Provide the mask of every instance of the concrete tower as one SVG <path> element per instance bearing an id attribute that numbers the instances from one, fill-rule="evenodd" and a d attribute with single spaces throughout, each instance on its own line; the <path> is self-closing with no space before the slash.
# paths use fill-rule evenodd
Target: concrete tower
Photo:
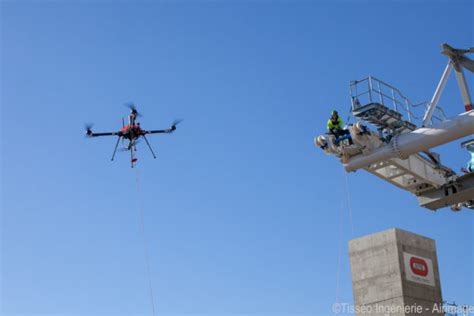
<path id="1" fill-rule="evenodd" d="M 389 230 L 349 241 L 350 260 L 352 276 L 354 303 L 356 310 L 356 315 L 405 316 L 444 315 L 441 310 L 442 300 L 435 240 L 398 229 L 389 229 Z"/>

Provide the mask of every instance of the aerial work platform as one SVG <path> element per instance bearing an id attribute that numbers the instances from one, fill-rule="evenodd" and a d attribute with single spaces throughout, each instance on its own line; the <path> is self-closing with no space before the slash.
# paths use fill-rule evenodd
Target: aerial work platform
<path id="1" fill-rule="evenodd" d="M 451 58 L 431 101 L 415 104 L 403 95 L 400 90 L 372 76 L 350 83 L 351 109 L 353 116 L 363 121 L 347 126 L 350 135 L 341 140 L 332 135 L 321 135 L 315 139 L 315 144 L 327 153 L 339 157 L 347 172 L 363 169 L 388 182 L 417 196 L 421 206 L 434 210 L 448 206 L 455 210 L 465 207 L 474 209 L 474 174 L 460 175 L 442 164 L 439 155 L 430 150 L 434 147 L 449 143 L 470 135 L 474 135 L 474 114 L 462 67 L 474 72 L 474 62 L 462 55 L 473 50 L 457 50 L 444 43 L 442 53 Z M 437 104 L 452 67 L 456 70 L 456 74 L 465 106 L 466 111 L 454 117 L 447 118 L 444 112 Z M 474 141 L 464 144 L 474 158 Z M 472 172 L 473 161 L 466 167 L 467 173 Z M 376 129 L 371 131 L 370 126 Z"/>
<path id="2" fill-rule="evenodd" d="M 400 133 L 412 131 L 416 129 L 416 125 L 408 121 L 403 120 L 402 114 L 390 109 L 387 107 L 379 103 L 371 103 L 364 106 L 360 106 L 353 110 L 353 115 L 358 118 L 367 122 L 375 126 L 379 129 L 390 129 L 394 131 L 398 134 Z"/>
<path id="3" fill-rule="evenodd" d="M 418 127 L 414 122 L 421 119 L 429 104 L 428 102 L 424 102 L 415 104 L 409 99 L 397 88 L 383 81 L 372 76 L 369 76 L 361 80 L 350 82 L 351 109 L 354 116 L 377 127 L 377 129 L 390 129 L 396 134 L 413 131 Z M 446 119 L 446 115 L 441 107 L 437 107 L 431 118 L 431 123 L 439 122 Z"/>

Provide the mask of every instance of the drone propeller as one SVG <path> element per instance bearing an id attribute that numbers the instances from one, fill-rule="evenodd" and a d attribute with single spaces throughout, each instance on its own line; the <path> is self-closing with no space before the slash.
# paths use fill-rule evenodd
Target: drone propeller
<path id="1" fill-rule="evenodd" d="M 174 130 L 172 131 L 176 130 L 176 126 L 182 122 L 184 120 L 180 119 L 177 119 L 173 121 L 171 126 L 171 130 Z"/>
<path id="2" fill-rule="evenodd" d="M 86 136 L 89 137 L 91 136 L 93 132 L 92 131 L 93 124 L 91 123 L 86 123 L 85 125 L 84 123 L 84 127 L 86 131 Z"/>
<path id="3" fill-rule="evenodd" d="M 132 102 L 127 103 L 123 104 L 132 111 L 131 112 L 137 116 L 137 117 L 141 117 L 142 116 L 137 110 L 136 105 Z"/>

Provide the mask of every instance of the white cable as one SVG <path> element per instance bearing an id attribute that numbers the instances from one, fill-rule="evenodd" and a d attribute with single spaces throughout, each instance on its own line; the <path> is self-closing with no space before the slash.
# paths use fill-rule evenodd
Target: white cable
<path id="1" fill-rule="evenodd" d="M 140 224 L 143 241 L 143 245 L 146 268 L 149 286 L 149 294 L 151 303 L 152 311 L 152 315 L 155 316 L 155 306 L 151 276 L 150 261 L 149 257 L 148 246 L 145 231 L 144 218 L 143 205 L 140 196 L 141 190 L 139 178 L 139 173 L 138 168 L 135 168 L 136 172 L 136 182 L 137 186 L 138 200 L 140 219 Z"/>

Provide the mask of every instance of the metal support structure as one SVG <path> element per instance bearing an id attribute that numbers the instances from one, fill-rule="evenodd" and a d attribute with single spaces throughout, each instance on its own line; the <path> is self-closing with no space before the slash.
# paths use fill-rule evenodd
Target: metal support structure
<path id="1" fill-rule="evenodd" d="M 457 178 L 456 180 L 443 186 L 443 187 L 425 192 L 422 195 L 418 196 L 418 200 L 421 206 L 432 210 L 436 210 L 444 207 L 455 206 L 465 206 L 470 208 L 474 208 L 474 173 L 470 173 Z"/>
<path id="2" fill-rule="evenodd" d="M 432 148 L 446 144 L 474 134 L 474 110 L 463 67 L 474 73 L 474 61 L 464 55 L 468 53 L 474 53 L 474 48 L 464 49 L 456 49 L 444 43 L 442 54 L 446 55 L 449 59 L 430 102 L 413 103 L 396 88 L 376 78 L 369 76 L 361 80 L 351 81 L 349 88 L 351 99 L 352 115 L 374 126 L 378 132 L 372 131 L 360 122 L 348 125 L 351 141 L 342 141 L 333 135 L 321 135 L 315 138 L 315 145 L 326 152 L 339 158 L 347 172 L 363 169 L 392 184 L 416 195 L 421 206 L 434 210 L 448 206 L 455 212 L 463 207 L 474 209 L 474 139 L 461 144 L 471 153 L 471 160 L 463 171 L 465 175 L 459 175 L 448 167 L 442 165 L 439 155 L 431 151 Z M 454 69 L 464 105 L 465 111 L 457 116 L 447 119 L 443 111 L 438 105 L 442 93 L 453 69 Z M 416 123 L 421 123 L 422 127 L 418 128 Z"/>
<path id="3" fill-rule="evenodd" d="M 381 104 L 384 104 L 383 94 L 381 88 L 380 81 L 377 81 L 377 86 L 379 91 L 379 95 Z"/>
<path id="4" fill-rule="evenodd" d="M 406 108 L 405 109 L 407 113 L 409 123 L 410 122 L 412 122 L 412 116 L 411 112 L 410 105 L 408 102 L 408 100 L 405 100 L 405 104 Z"/>
<path id="5" fill-rule="evenodd" d="M 424 116 L 422 125 L 423 127 L 427 127 L 431 121 L 434 112 L 437 106 L 440 97 L 442 92 L 443 91 L 448 79 L 451 72 L 453 68 L 453 64 L 452 60 L 449 60 L 447 65 L 444 71 L 437 87 Z"/>
<path id="6" fill-rule="evenodd" d="M 372 76 L 370 76 L 360 80 L 351 81 L 349 88 L 351 99 L 352 111 L 355 112 L 359 108 L 369 104 L 375 104 L 383 106 L 396 112 L 405 117 L 403 120 L 413 124 L 417 121 L 421 124 L 425 111 L 421 113 L 421 109 L 416 112 L 417 108 L 421 105 L 427 104 L 427 102 L 423 102 L 415 104 L 405 96 L 402 93 L 399 89 L 379 79 Z M 434 108 L 432 117 L 437 121 L 442 121 L 444 117 L 442 109 L 439 106 Z"/>
<path id="7" fill-rule="evenodd" d="M 456 71 L 455 70 L 456 77 L 463 101 L 465 108 L 466 111 L 469 111 L 473 109 L 473 107 L 472 103 L 467 84 L 462 67 L 459 67 L 459 70 L 455 69 Z"/>
<path id="8" fill-rule="evenodd" d="M 393 102 L 393 106 L 395 111 L 398 112 L 398 108 L 397 103 L 395 100 L 395 94 L 393 89 L 391 89 L 391 93 Z"/>
<path id="9" fill-rule="evenodd" d="M 367 155 L 358 155 L 351 158 L 348 162 L 344 164 L 346 171 L 354 171 L 361 168 L 365 168 L 375 163 L 393 158 L 406 158 L 411 155 L 445 144 L 470 135 L 474 134 L 474 111 L 469 111 L 449 120 L 440 123 L 430 128 L 420 128 L 411 132 L 397 135 L 392 139 L 390 143 L 373 151 Z"/>
<path id="10" fill-rule="evenodd" d="M 456 77 L 463 101 L 466 112 L 472 110 L 473 106 L 464 74 L 463 69 L 465 67 L 471 71 L 473 71 L 473 61 L 463 55 L 469 53 L 474 53 L 474 48 L 468 49 L 456 49 L 446 44 L 442 44 L 443 49 L 442 54 L 446 55 L 449 59 L 449 61 L 442 76 L 429 107 L 425 114 L 423 121 L 423 127 L 428 126 L 434 111 L 436 107 L 443 89 L 444 89 L 446 82 L 452 69 L 455 68 Z"/>
<path id="11" fill-rule="evenodd" d="M 364 169 L 369 172 L 383 179 L 400 188 L 415 194 L 419 194 L 424 191 L 435 188 L 439 188 L 446 183 L 446 172 L 442 170 L 434 163 L 417 154 L 409 156 L 407 159 L 391 159 L 371 165 Z"/>
<path id="12" fill-rule="evenodd" d="M 370 75 L 368 79 L 369 81 L 369 92 L 370 90 L 369 96 L 369 100 L 371 104 L 373 102 L 372 98 L 372 94 L 371 92 L 373 89 L 372 81 L 372 77 Z"/>

